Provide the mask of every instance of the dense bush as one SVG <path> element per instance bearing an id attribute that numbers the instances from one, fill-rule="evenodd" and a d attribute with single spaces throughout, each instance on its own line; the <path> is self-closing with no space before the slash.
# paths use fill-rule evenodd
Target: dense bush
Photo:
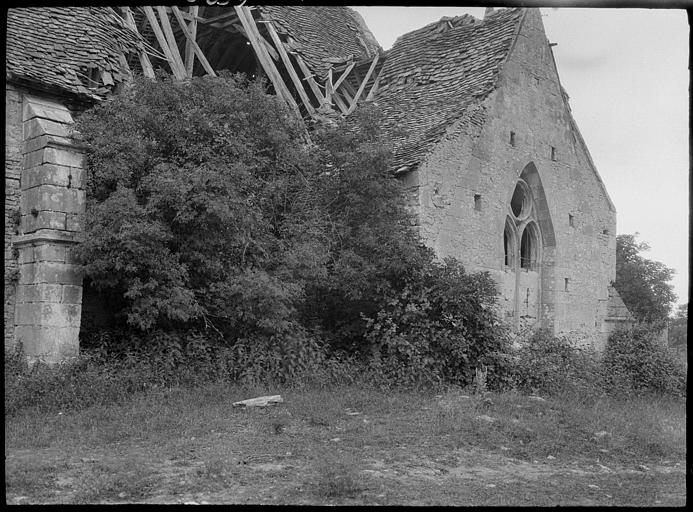
<path id="1" fill-rule="evenodd" d="M 229 378 L 291 380 L 322 367 L 344 370 L 345 364 L 360 366 L 377 354 L 382 365 L 368 370 L 390 382 L 427 380 L 468 383 L 480 358 L 495 346 L 494 285 L 488 276 L 466 274 L 458 262 L 439 263 L 413 228 L 402 185 L 391 174 L 388 146 L 380 135 L 375 107 L 363 107 L 335 126 L 316 125 L 310 144 L 305 143 L 303 129 L 276 98 L 265 94 L 262 85 L 237 76 L 197 78 L 187 82 L 138 80 L 127 92 L 95 107 L 78 120 L 77 127 L 88 147 L 86 241 L 76 250 L 89 284 L 113 310 L 116 321 L 129 327 L 118 334 L 132 355 L 162 347 L 153 376 L 172 371 L 192 356 L 186 348 L 201 338 L 211 350 L 231 350 L 216 358 L 229 362 Z M 101 326 L 94 333 L 84 332 L 82 337 L 100 339 Z M 406 345 L 424 344 L 412 352 Z M 394 338 L 388 334 L 390 326 L 398 333 Z"/>
<path id="2" fill-rule="evenodd" d="M 296 333 L 295 306 L 300 299 L 303 277 L 314 273 L 321 256 L 311 235 L 314 231 L 305 176 L 316 173 L 301 141 L 301 129 L 276 99 L 265 94 L 260 84 L 245 82 L 240 76 L 221 79 L 196 79 L 188 82 L 139 80 L 128 92 L 96 106 L 78 119 L 77 127 L 88 146 L 86 238 L 77 250 L 90 285 L 104 295 L 122 321 L 140 330 L 214 327 L 235 339 L 258 333 L 266 335 Z"/>
<path id="3" fill-rule="evenodd" d="M 659 341 L 660 328 L 652 325 L 642 325 L 629 330 L 623 330 L 612 333 L 603 354 L 595 354 L 591 350 L 583 348 L 576 336 L 554 336 L 545 330 L 530 330 L 516 335 L 516 344 L 508 350 L 491 353 L 485 357 L 489 364 L 488 384 L 490 389 L 501 390 L 516 389 L 526 393 L 555 394 L 565 392 L 576 392 L 586 396 L 613 395 L 628 396 L 649 393 L 685 396 L 687 387 L 686 368 L 666 346 Z"/>
<path id="4" fill-rule="evenodd" d="M 517 347 L 505 356 L 504 365 L 499 365 L 500 374 L 493 383 L 501 387 L 514 387 L 524 392 L 534 392 L 552 394 L 566 390 L 594 390 L 599 387 L 601 371 L 595 355 L 579 346 L 576 339 L 566 336 L 554 336 L 548 330 L 540 329 L 518 334 Z"/>
<path id="5" fill-rule="evenodd" d="M 503 349 L 503 332 L 493 311 L 497 293 L 495 283 L 487 273 L 467 274 L 459 261 L 450 258 L 442 262 L 432 262 L 421 271 L 407 277 L 403 290 L 378 312 L 375 318 L 368 319 L 368 338 L 382 369 L 392 381 L 404 384 L 425 383 L 444 383 L 464 386 L 472 383 L 475 370 L 489 353 Z"/>
<path id="6" fill-rule="evenodd" d="M 687 374 L 686 367 L 668 347 L 660 341 L 661 325 L 640 325 L 631 329 L 616 331 L 610 336 L 604 353 L 602 363 L 604 370 L 605 386 L 612 392 L 632 393 L 651 392 L 670 394 L 685 395 L 687 390 Z"/>

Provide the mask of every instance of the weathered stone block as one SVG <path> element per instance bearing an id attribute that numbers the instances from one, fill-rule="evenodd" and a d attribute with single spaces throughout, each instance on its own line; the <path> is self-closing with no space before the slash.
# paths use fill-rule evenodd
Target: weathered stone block
<path id="1" fill-rule="evenodd" d="M 83 232 L 83 214 L 67 214 L 66 219 L 66 230 L 76 232 Z"/>
<path id="2" fill-rule="evenodd" d="M 65 230 L 66 224 L 66 214 L 61 212 L 51 211 L 38 211 L 37 215 L 35 216 L 31 214 L 27 215 L 22 215 L 22 231 L 25 233 L 30 233 L 40 229 L 48 229 Z"/>
<path id="3" fill-rule="evenodd" d="M 34 251 L 34 247 L 30 245 L 26 245 L 19 248 L 18 249 L 19 254 L 18 259 L 18 263 L 21 264 L 31 263 L 35 261 Z"/>
<path id="4" fill-rule="evenodd" d="M 35 261 L 40 261 L 42 262 L 47 261 L 64 263 L 66 259 L 67 246 L 62 244 L 48 243 L 40 243 L 34 247 L 34 257 Z"/>
<path id="5" fill-rule="evenodd" d="M 73 142 L 70 138 L 51 135 L 42 135 L 24 142 L 23 149 L 23 153 L 28 153 L 36 151 L 49 146 L 56 146 L 60 147 L 64 146 L 69 148 L 73 147 Z"/>
<path id="6" fill-rule="evenodd" d="M 31 284 L 36 282 L 37 263 L 29 263 L 25 264 L 19 266 L 20 272 L 18 284 Z"/>
<path id="7" fill-rule="evenodd" d="M 80 324 L 81 309 L 81 305 L 38 302 L 31 303 L 16 303 L 15 319 L 16 325 L 24 325 L 46 327 L 75 327 L 79 328 Z"/>
<path id="8" fill-rule="evenodd" d="M 44 149 L 43 161 L 59 165 L 74 167 L 83 167 L 83 163 L 84 155 L 82 151 L 74 150 L 70 150 L 66 148 L 60 148 L 48 147 Z"/>
<path id="9" fill-rule="evenodd" d="M 17 302 L 20 303 L 43 302 L 60 303 L 63 295 L 62 285 L 58 284 L 51 284 L 41 283 L 39 284 L 21 284 L 17 286 Z"/>
<path id="10" fill-rule="evenodd" d="M 60 166 L 52 164 L 43 164 L 36 167 L 23 170 L 21 174 L 21 182 L 22 190 L 26 190 L 32 188 L 42 185 L 52 185 L 66 187 L 73 189 L 83 189 L 83 182 L 84 170 L 76 168 Z"/>
<path id="11" fill-rule="evenodd" d="M 81 305 L 82 297 L 82 286 L 66 285 L 62 287 L 62 295 L 61 302 L 64 304 L 76 304 Z"/>
<path id="12" fill-rule="evenodd" d="M 66 124 L 73 124 L 73 119 L 69 110 L 64 106 L 58 103 L 53 102 L 49 103 L 48 101 L 42 99 L 38 100 L 34 97 L 27 96 L 25 99 L 23 113 L 23 119 L 25 122 L 33 118 L 42 118 Z"/>
<path id="13" fill-rule="evenodd" d="M 61 122 L 56 122 L 48 119 L 35 117 L 23 123 L 24 139 L 28 140 L 45 135 L 53 135 L 66 138 L 70 136 L 70 126 Z"/>
<path id="14" fill-rule="evenodd" d="M 22 326 L 15 327 L 15 337 L 17 341 L 22 343 L 24 351 L 31 363 L 39 359 L 49 364 L 57 363 L 78 355 L 78 345 L 79 327 L 62 327 Z"/>
<path id="15" fill-rule="evenodd" d="M 52 185 L 42 185 L 23 191 L 20 208 L 24 212 L 28 212 L 33 208 L 40 210 L 46 210 L 69 213 L 76 213 L 83 212 L 86 200 L 85 191 L 81 190 Z"/>
<path id="16" fill-rule="evenodd" d="M 76 245 L 69 245 L 71 246 L 66 246 L 65 257 L 65 262 L 68 264 L 74 264 L 78 265 L 80 264 L 77 259 L 74 253 L 75 253 Z"/>
<path id="17" fill-rule="evenodd" d="M 27 169 L 41 165 L 44 161 L 44 152 L 42 147 L 42 149 L 35 151 L 25 153 L 23 159 L 23 168 Z"/>
<path id="18" fill-rule="evenodd" d="M 44 262 L 37 265 L 35 272 L 35 283 L 56 283 L 68 285 L 74 285 L 81 286 L 82 282 L 82 271 L 80 267 L 64 263 L 50 262 Z"/>

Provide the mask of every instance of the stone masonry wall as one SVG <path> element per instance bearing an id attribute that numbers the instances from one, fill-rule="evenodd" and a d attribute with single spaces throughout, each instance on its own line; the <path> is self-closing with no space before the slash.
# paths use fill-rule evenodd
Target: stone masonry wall
<path id="1" fill-rule="evenodd" d="M 21 342 L 29 359 L 41 358 L 50 364 L 77 354 L 81 312 L 82 280 L 79 269 L 71 257 L 70 249 L 78 242 L 81 233 L 85 203 L 85 192 L 83 184 L 83 150 L 71 137 L 72 116 L 67 108 L 57 102 L 36 96 L 24 95 L 22 110 L 22 126 L 23 130 L 20 213 L 20 232 L 13 240 L 13 248 L 18 255 L 19 279 L 16 288 L 16 302 L 14 320 L 16 342 Z"/>
<path id="2" fill-rule="evenodd" d="M 538 10 L 528 12 L 514 47 L 499 77 L 498 88 L 479 105 L 476 114 L 453 125 L 416 175 L 406 179 L 408 183 L 419 188 L 420 231 L 439 256 L 457 256 L 469 269 L 489 271 L 501 288 L 501 308 L 507 312 L 514 306 L 515 277 L 513 271 L 504 266 L 503 232 L 511 198 L 518 178 L 531 162 L 535 165 L 545 196 L 545 214 L 552 224 L 554 245 L 544 249 L 544 259 L 551 264 L 543 268 L 541 282 L 532 287 L 530 273 L 520 280 L 528 290 L 528 303 L 539 293 L 544 306 L 541 321 L 556 332 L 580 332 L 597 336 L 601 330 L 608 298 L 607 287 L 615 275 L 616 215 L 578 134 L 574 131 L 569 111 L 566 107 Z M 484 123 L 471 122 L 482 118 Z"/>
<path id="3" fill-rule="evenodd" d="M 20 181 L 22 165 L 22 147 L 23 137 L 22 114 L 22 92 L 7 83 L 6 88 L 6 135 L 5 158 L 5 222 L 4 245 L 4 344 L 6 349 L 11 349 L 15 345 L 14 330 L 14 321 L 16 286 L 19 274 L 17 251 L 13 249 L 12 242 L 14 237 L 19 231 Z"/>

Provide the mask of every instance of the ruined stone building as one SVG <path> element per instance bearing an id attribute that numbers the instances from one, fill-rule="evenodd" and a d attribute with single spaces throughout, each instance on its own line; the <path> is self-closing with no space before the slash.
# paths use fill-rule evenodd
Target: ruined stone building
<path id="1" fill-rule="evenodd" d="M 84 212 L 83 149 L 70 131 L 73 115 L 115 93 L 137 72 L 154 79 L 157 67 L 180 79 L 231 70 L 265 78 L 271 91 L 310 126 L 312 120 L 349 114 L 361 103 L 372 100 L 381 109 L 383 125 L 396 150 L 393 172 L 407 187 L 422 236 L 438 255 L 459 257 L 469 271 L 487 270 L 499 284 L 501 313 L 511 326 L 544 326 L 556 333 L 580 331 L 598 349 L 613 328 L 631 317 L 610 283 L 615 279 L 616 212 L 573 119 L 537 9 L 489 9 L 483 20 L 468 16 L 443 19 L 400 37 L 391 49 L 384 52 L 357 13 L 345 7 L 272 6 L 254 7 L 120 8 L 66 7 L 9 9 L 6 53 L 5 347 L 21 342 L 28 354 L 56 361 L 77 352 L 82 302 L 82 279 L 68 249 L 79 241 Z"/>

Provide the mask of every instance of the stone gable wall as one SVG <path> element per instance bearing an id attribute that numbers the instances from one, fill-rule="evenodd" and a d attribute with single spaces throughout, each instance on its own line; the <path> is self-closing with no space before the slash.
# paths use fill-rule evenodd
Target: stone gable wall
<path id="1" fill-rule="evenodd" d="M 471 270 L 488 270 L 498 283 L 501 293 L 500 308 L 510 321 L 515 303 L 525 309 L 519 313 L 528 323 L 537 322 L 535 301 L 542 302 L 541 323 L 557 332 L 576 331 L 595 334 L 601 331 L 608 298 L 607 287 L 615 275 L 616 215 L 578 137 L 573 129 L 538 12 L 529 9 L 514 47 L 500 75 L 497 89 L 474 108 L 474 115 L 453 125 L 416 174 L 405 179 L 418 192 L 421 233 L 438 255 L 458 257 Z M 553 226 L 554 246 L 544 248 L 542 276 L 539 283 L 527 270 L 520 277 L 522 295 L 520 302 L 515 296 L 515 273 L 504 265 L 503 233 L 509 205 L 518 177 L 530 162 L 535 166 L 545 194 L 545 212 Z M 481 127 L 471 119 L 484 119 Z M 569 226 L 569 213 L 573 218 L 573 226 Z"/>

